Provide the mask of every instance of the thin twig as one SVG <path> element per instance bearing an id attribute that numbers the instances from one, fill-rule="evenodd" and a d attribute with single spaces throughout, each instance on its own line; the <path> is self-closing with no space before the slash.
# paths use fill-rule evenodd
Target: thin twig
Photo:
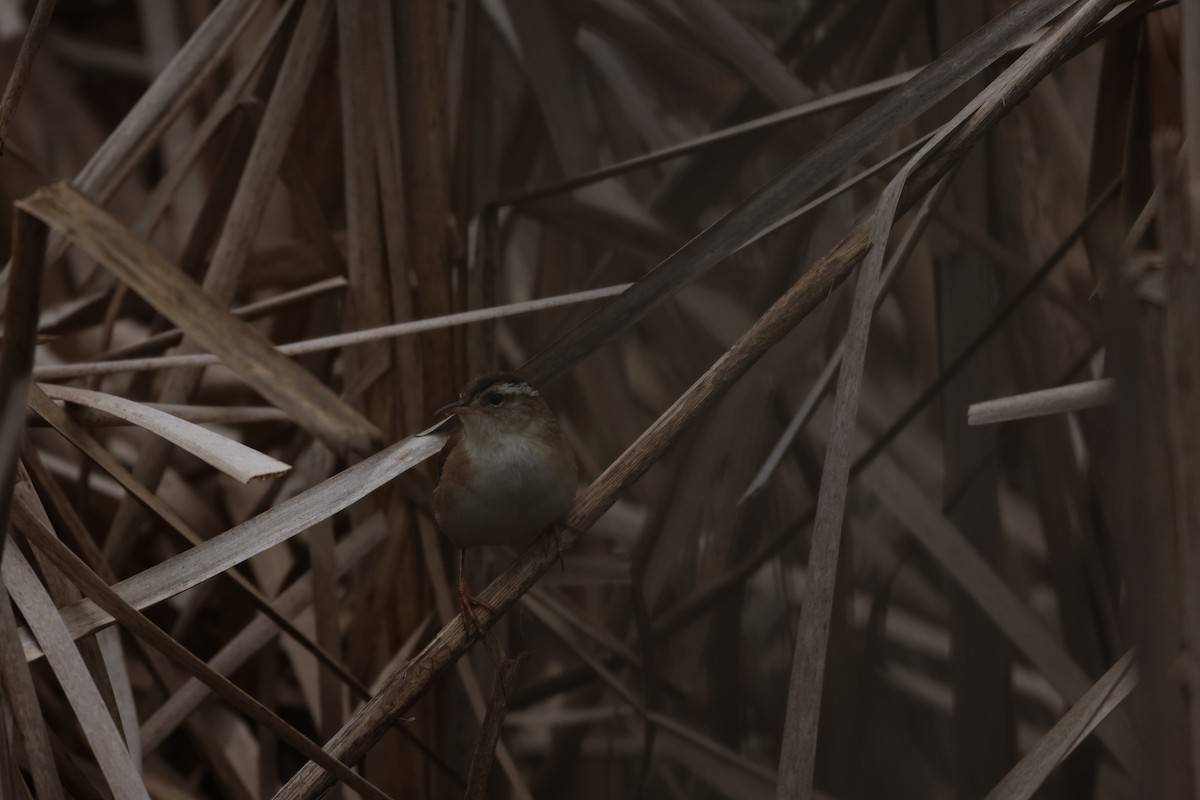
<path id="1" fill-rule="evenodd" d="M 508 700 L 514 690 L 518 673 L 528 657 L 528 653 L 522 653 L 515 659 L 505 659 L 497 671 L 496 679 L 468 772 L 465 800 L 483 800 L 486 795 L 486 789 L 508 705 Z"/>
<path id="2" fill-rule="evenodd" d="M 293 356 L 364 344 L 387 339 L 574 304 L 583 303 L 614 296 L 628 288 L 630 284 L 619 284 L 612 286 L 487 308 L 479 309 L 327 336 L 278 346 L 274 349 L 283 355 Z M 150 358 L 87 362 L 75 364 L 37 367 L 33 372 L 36 380 L 56 380 L 121 372 L 156 370 L 183 366 L 198 367 L 222 363 L 218 356 L 200 353 Z"/>
<path id="3" fill-rule="evenodd" d="M 24 91 L 35 58 L 48 29 L 57 0 L 40 0 L 31 18 L 3 95 L 0 99 L 0 155 L 2 155 L 12 120 Z"/>

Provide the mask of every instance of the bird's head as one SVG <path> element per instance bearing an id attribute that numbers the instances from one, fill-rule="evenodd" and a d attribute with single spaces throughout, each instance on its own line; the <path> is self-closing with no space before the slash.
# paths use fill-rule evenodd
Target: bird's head
<path id="1" fill-rule="evenodd" d="M 521 377 L 510 373 L 492 373 L 475 378 L 464 387 L 458 400 L 436 411 L 436 416 L 449 415 L 457 416 L 467 430 L 488 434 L 500 434 L 521 432 L 540 424 L 557 425 L 553 414 L 537 390 Z"/>

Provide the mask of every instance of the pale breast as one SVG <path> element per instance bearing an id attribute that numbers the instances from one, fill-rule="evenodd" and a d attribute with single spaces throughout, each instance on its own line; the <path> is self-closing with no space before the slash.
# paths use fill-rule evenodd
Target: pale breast
<path id="1" fill-rule="evenodd" d="M 464 482 L 453 488 L 439 484 L 434 497 L 435 514 L 444 534 L 459 546 L 512 544 L 522 546 L 536 536 L 548 525 L 562 518 L 569 510 L 574 499 L 577 481 L 577 470 L 573 456 L 564 449 L 546 447 L 524 437 L 506 437 L 500 441 L 489 441 L 486 446 L 476 446 L 468 439 L 453 451 L 447 461 L 446 471 L 456 468 L 456 474 L 467 476 Z"/>

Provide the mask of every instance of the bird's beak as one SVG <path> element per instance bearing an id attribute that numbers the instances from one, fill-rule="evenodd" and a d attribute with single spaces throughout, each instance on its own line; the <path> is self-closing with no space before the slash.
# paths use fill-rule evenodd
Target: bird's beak
<path id="1" fill-rule="evenodd" d="M 464 401 L 460 399 L 454 402 L 448 404 L 440 408 L 435 412 L 434 416 L 439 418 L 448 415 L 457 415 L 463 413 L 467 408 Z"/>

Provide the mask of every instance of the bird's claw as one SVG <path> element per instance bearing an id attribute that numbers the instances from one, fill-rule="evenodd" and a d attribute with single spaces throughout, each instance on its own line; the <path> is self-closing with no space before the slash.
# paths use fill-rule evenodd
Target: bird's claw
<path id="1" fill-rule="evenodd" d="M 478 608 L 484 610 L 495 616 L 498 612 L 492 605 L 475 595 L 464 582 L 459 582 L 459 592 L 460 610 L 464 620 L 464 624 L 468 629 L 468 635 L 472 626 L 481 637 L 486 634 L 485 630 L 474 610 Z"/>

